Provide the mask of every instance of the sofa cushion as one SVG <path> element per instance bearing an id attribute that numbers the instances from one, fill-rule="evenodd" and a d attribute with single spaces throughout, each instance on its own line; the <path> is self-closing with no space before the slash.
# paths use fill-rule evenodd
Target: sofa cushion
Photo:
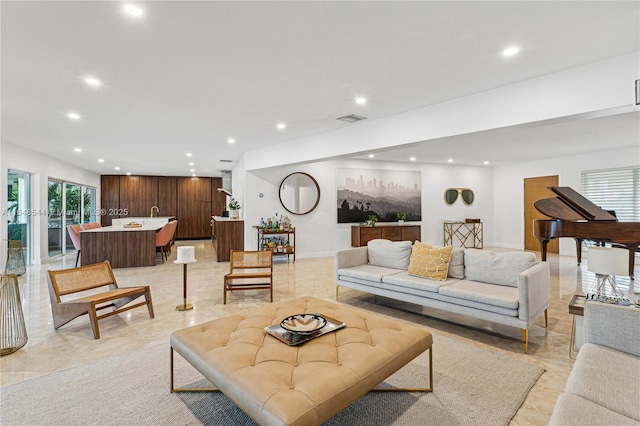
<path id="1" fill-rule="evenodd" d="M 382 282 L 382 277 L 386 275 L 391 275 L 399 273 L 403 271 L 397 269 L 387 268 L 371 265 L 361 265 L 355 267 L 338 269 L 337 274 L 339 276 L 343 276 L 378 282 Z"/>
<path id="2" fill-rule="evenodd" d="M 514 287 L 518 286 L 517 275 L 536 264 L 536 257 L 534 253 L 526 252 L 493 252 L 476 249 L 464 249 L 464 263 L 465 267 L 464 274 L 465 278 L 469 280 Z"/>
<path id="3" fill-rule="evenodd" d="M 586 343 L 581 346 L 580 351 L 573 367 L 565 388 L 565 393 L 572 394 L 593 402 L 620 414 L 640 422 L 640 390 L 638 374 L 640 370 L 640 358 L 626 353 L 598 345 Z"/>
<path id="4" fill-rule="evenodd" d="M 566 393 L 559 396 L 548 424 L 550 426 L 583 425 L 595 425 L 638 426 L 638 422 L 585 399 Z"/>
<path id="5" fill-rule="evenodd" d="M 391 284 L 404 287 L 420 289 L 435 293 L 438 293 L 440 287 L 445 286 L 457 281 L 458 280 L 449 278 L 449 279 L 441 281 L 429 280 L 424 278 L 411 275 L 406 272 L 402 272 L 394 275 L 387 275 L 382 278 L 383 283 Z"/>
<path id="6" fill-rule="evenodd" d="M 370 265 L 396 269 L 407 270 L 411 256 L 412 248 L 411 241 L 400 241 L 394 242 L 384 239 L 375 239 L 368 242 L 367 246 L 368 250 L 368 257 Z"/>
<path id="7" fill-rule="evenodd" d="M 465 280 L 461 280 L 439 289 L 440 294 L 456 298 L 457 299 L 466 300 L 500 307 L 510 309 L 518 309 L 519 305 L 518 298 L 518 289 L 505 286 L 484 283 Z"/>
<path id="8" fill-rule="evenodd" d="M 455 247 L 452 249 L 448 272 L 448 277 L 452 278 L 463 279 L 465 278 L 464 271 L 464 248 L 460 247 Z"/>
<path id="9" fill-rule="evenodd" d="M 409 266 L 407 272 L 411 275 L 417 276 L 429 279 L 442 281 L 446 279 L 451 255 L 452 247 L 437 248 L 417 242 L 414 245 L 410 260 Z"/>

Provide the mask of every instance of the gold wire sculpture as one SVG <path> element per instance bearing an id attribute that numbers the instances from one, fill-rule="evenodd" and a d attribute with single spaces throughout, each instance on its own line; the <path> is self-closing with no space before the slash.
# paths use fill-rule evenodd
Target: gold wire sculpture
<path id="1" fill-rule="evenodd" d="M 7 355 L 17 351 L 27 343 L 28 337 L 22 308 L 17 275 L 0 275 L 0 356 Z"/>
<path id="2" fill-rule="evenodd" d="M 26 273 L 26 269 L 24 254 L 24 250 L 21 241 L 15 240 L 10 240 L 5 268 L 5 275 L 15 275 L 20 276 Z"/>

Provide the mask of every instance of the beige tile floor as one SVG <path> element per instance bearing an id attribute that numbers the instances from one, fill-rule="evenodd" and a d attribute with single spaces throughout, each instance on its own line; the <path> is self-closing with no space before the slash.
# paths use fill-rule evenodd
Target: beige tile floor
<path id="1" fill-rule="evenodd" d="M 215 263 L 215 252 L 209 240 L 179 241 L 177 245 L 195 245 L 197 262 L 188 266 L 188 301 L 196 307 L 190 311 L 177 311 L 175 307 L 183 302 L 183 267 L 173 263 L 177 251 L 174 246 L 169 262 L 152 267 L 116 269 L 115 274 L 121 286 L 151 285 L 156 317 L 150 320 L 146 308 L 140 308 L 100 321 L 101 339 L 94 340 L 87 316 L 77 319 L 57 330 L 53 329 L 45 270 L 73 267 L 76 254 L 71 254 L 47 264 L 31 266 L 19 280 L 29 338 L 28 344 L 16 353 L 0 358 L 0 384 L 5 385 L 163 343 L 167 344 L 172 331 L 269 303 L 267 291 L 258 291 L 230 293 L 227 305 L 222 304 L 222 277 L 228 270 L 228 263 Z M 446 335 L 538 365 L 547 370 L 536 384 L 513 420 L 512 425 L 542 425 L 548 422 L 557 397 L 562 391 L 573 363 L 569 351 L 572 317 L 568 312 L 568 303 L 576 290 L 589 289 L 594 277 L 584 265 L 577 267 L 574 258 L 550 255 L 551 277 L 551 298 L 547 329 L 540 318 L 530 332 L 529 355 L 523 354 L 519 330 L 501 327 L 443 313 L 437 319 L 376 303 L 373 296 L 353 290 L 341 288 L 340 295 L 341 302 L 427 326 L 434 334 Z M 333 300 L 335 293 L 333 257 L 298 260 L 294 263 L 279 259 L 274 266 L 274 301 L 286 300 L 307 295 Z M 494 334 L 492 329 L 508 336 Z M 464 321 L 466 325 L 450 323 Z M 416 308 L 405 304 L 404 309 Z"/>

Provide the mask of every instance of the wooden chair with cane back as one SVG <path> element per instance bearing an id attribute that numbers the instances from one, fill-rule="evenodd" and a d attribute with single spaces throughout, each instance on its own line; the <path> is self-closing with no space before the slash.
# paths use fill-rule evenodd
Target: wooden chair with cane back
<path id="1" fill-rule="evenodd" d="M 262 290 L 260 289 L 270 290 L 270 301 L 273 302 L 273 254 L 271 250 L 263 251 L 241 251 L 231 250 L 230 261 L 230 272 L 224 276 L 224 292 L 223 303 L 226 304 L 228 290 L 229 291 Z"/>
<path id="2" fill-rule="evenodd" d="M 119 287 L 113 274 L 109 261 L 69 269 L 48 271 L 48 283 L 54 327 L 56 329 L 76 318 L 85 314 L 89 316 L 95 340 L 100 338 L 98 320 L 115 315 L 134 308 L 147 305 L 150 318 L 154 318 L 154 313 L 150 290 L 149 286 L 131 287 Z M 109 286 L 109 290 L 83 296 L 69 300 L 64 300 L 63 296 Z M 134 305 L 124 306 L 144 295 L 145 300 Z M 97 311 L 113 307 L 113 311 L 98 316 Z"/>

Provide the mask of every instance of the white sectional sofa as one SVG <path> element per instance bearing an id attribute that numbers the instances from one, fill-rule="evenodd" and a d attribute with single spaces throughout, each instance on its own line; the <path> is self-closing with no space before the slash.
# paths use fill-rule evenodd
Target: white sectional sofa
<path id="1" fill-rule="evenodd" d="M 385 297 L 465 315 L 521 329 L 525 354 L 528 349 L 528 329 L 541 314 L 545 313 L 545 324 L 550 295 L 549 290 L 550 280 L 549 267 L 546 262 L 537 262 L 535 254 L 527 252 L 492 252 L 484 250 L 453 248 L 446 280 L 437 281 L 411 275 L 407 272 L 412 252 L 412 245 L 409 241 L 395 242 L 384 240 L 372 240 L 367 247 L 352 248 L 338 251 L 335 258 L 336 284 L 336 299 L 341 286 Z"/>
<path id="2" fill-rule="evenodd" d="M 626 307 L 598 302 L 586 302 L 584 312 L 584 321 L 585 343 L 581 347 L 562 395 L 558 399 L 550 420 L 549 425 L 570 425 L 640 425 L 640 308 L 630 306 Z"/>

